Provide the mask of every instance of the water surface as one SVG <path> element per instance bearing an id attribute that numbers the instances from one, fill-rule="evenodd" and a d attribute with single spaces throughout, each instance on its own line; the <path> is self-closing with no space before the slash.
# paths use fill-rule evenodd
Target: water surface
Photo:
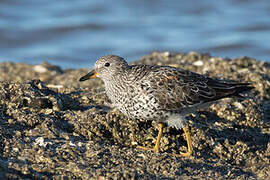
<path id="1" fill-rule="evenodd" d="M 208 52 L 215 56 L 228 57 L 232 58 L 242 56 L 248 56 L 270 62 L 270 4 L 268 0 L 253 1 L 249 0 L 239 0 L 217 1 L 210 0 L 198 1 L 172 0 L 168 1 L 164 0 L 120 0 L 116 1 L 94 0 L 89 1 L 83 0 L 72 1 L 60 0 L 55 1 L 49 0 L 1 0 L 0 5 L 0 61 L 22 62 L 36 64 L 45 61 L 59 65 L 64 68 L 71 68 L 90 67 L 99 56 L 110 54 L 121 55 L 130 61 L 154 51 L 166 51 L 187 52 L 191 51 Z"/>

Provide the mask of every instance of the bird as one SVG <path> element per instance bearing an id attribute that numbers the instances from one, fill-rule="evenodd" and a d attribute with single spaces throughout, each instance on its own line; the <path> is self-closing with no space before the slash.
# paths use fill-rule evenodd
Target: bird
<path id="1" fill-rule="evenodd" d="M 223 80 L 208 77 L 191 71 L 169 66 L 147 65 L 143 64 L 135 65 L 129 65 L 124 58 L 116 55 L 107 55 L 99 58 L 96 62 L 93 69 L 88 73 L 80 78 L 79 81 L 83 81 L 94 78 L 99 78 L 104 82 L 105 92 L 114 107 L 130 119 L 141 119 L 147 121 L 156 121 L 158 124 L 158 134 L 154 148 L 138 146 L 138 148 L 146 150 L 151 150 L 157 153 L 160 151 L 160 143 L 163 129 L 166 123 L 170 127 L 174 127 L 177 129 L 183 129 L 187 143 L 187 151 L 174 154 L 172 155 L 183 157 L 187 157 L 191 155 L 193 151 L 192 143 L 188 124 L 185 117 L 189 114 L 195 112 L 199 109 L 207 107 L 221 99 L 235 97 L 243 97 L 240 93 L 253 89 L 250 83 L 227 82 Z"/>

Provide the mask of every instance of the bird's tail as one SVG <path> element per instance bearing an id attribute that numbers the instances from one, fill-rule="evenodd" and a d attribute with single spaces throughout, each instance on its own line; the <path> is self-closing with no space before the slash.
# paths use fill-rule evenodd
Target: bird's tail
<path id="1" fill-rule="evenodd" d="M 237 83 L 235 84 L 231 84 L 234 88 L 233 87 L 234 91 L 235 92 L 231 95 L 233 96 L 243 98 L 243 95 L 242 97 L 241 93 L 250 91 L 250 90 L 254 89 L 253 85 L 252 87 L 250 83 Z"/>
<path id="2" fill-rule="evenodd" d="M 228 97 L 235 97 L 244 98 L 241 94 L 241 93 L 250 91 L 251 90 L 254 88 L 250 83 L 240 83 L 222 82 L 213 80 L 216 82 L 211 83 L 211 87 L 216 91 L 216 96 L 215 98 L 216 100 Z"/>

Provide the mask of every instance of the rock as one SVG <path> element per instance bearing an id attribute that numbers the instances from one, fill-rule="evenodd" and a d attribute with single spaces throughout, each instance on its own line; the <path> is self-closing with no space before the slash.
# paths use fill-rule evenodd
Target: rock
<path id="1" fill-rule="evenodd" d="M 219 103 L 188 117 L 191 127 L 191 135 L 194 151 L 191 157 L 185 158 L 174 157 L 170 154 L 185 150 L 186 143 L 183 137 L 183 131 L 170 128 L 165 128 L 163 137 L 161 141 L 162 151 L 158 154 L 137 149 L 136 145 L 153 146 L 157 135 L 157 128 L 150 122 L 144 122 L 137 120 L 129 120 L 122 114 L 117 111 L 110 109 L 108 101 L 104 93 L 104 87 L 101 80 L 90 80 L 79 84 L 78 79 L 88 71 L 87 69 L 76 69 L 62 70 L 58 67 L 44 63 L 40 65 L 30 65 L 10 62 L 0 63 L 0 168 L 0 179 L 99 179 L 118 179 L 122 178 L 131 179 L 156 179 L 160 178 L 169 179 L 205 178 L 212 179 L 268 179 L 270 173 L 269 146 L 270 132 L 269 126 L 270 74 L 270 64 L 246 57 L 231 59 L 224 59 L 210 56 L 210 54 L 201 54 L 193 52 L 187 54 L 166 52 L 162 53 L 155 52 L 151 55 L 144 56 L 133 64 L 143 63 L 150 64 L 171 65 L 201 73 L 206 73 L 210 76 L 244 82 L 251 82 L 256 89 L 250 93 L 248 98 L 240 100 L 224 100 Z"/>

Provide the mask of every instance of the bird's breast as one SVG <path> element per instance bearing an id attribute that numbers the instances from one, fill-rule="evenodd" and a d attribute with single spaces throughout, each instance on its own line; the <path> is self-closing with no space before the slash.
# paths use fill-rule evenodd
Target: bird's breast
<path id="1" fill-rule="evenodd" d="M 114 106 L 124 114 L 130 118 L 151 119 L 162 117 L 162 115 L 161 111 L 158 111 L 158 106 L 156 97 L 143 88 L 138 84 L 129 84 L 125 83 L 125 87 L 119 83 L 120 84 L 114 85 L 106 85 L 106 93 L 108 97 L 112 102 Z"/>

